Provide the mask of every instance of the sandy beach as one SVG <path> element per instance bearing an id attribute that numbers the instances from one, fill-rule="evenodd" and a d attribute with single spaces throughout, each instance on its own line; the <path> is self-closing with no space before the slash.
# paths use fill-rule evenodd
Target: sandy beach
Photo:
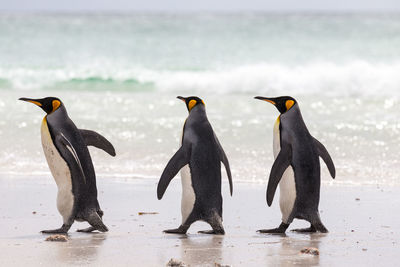
<path id="1" fill-rule="evenodd" d="M 315 265 L 336 266 L 392 265 L 397 263 L 400 235 L 397 230 L 400 226 L 400 218 L 397 214 L 400 209 L 400 187 L 357 186 L 335 186 L 324 184 L 322 187 L 320 207 L 322 220 L 330 231 L 328 234 L 299 234 L 288 231 L 285 236 L 256 234 L 256 229 L 275 227 L 280 223 L 280 214 L 277 197 L 271 208 L 267 207 L 265 200 L 265 184 L 255 184 L 237 183 L 234 189 L 234 197 L 229 197 L 227 184 L 223 184 L 224 202 L 224 224 L 226 236 L 213 236 L 198 234 L 196 231 L 210 229 L 207 224 L 199 222 L 192 225 L 186 236 L 162 234 L 162 230 L 177 226 L 180 222 L 180 207 L 181 191 L 179 179 L 174 179 L 162 201 L 156 199 L 156 180 L 98 178 L 99 200 L 105 213 L 104 220 L 110 229 L 109 233 L 96 233 L 90 234 L 76 233 L 76 229 L 86 227 L 86 223 L 75 223 L 70 230 L 67 242 L 45 242 L 46 235 L 40 234 L 40 230 L 59 227 L 62 220 L 55 207 L 56 185 L 50 176 L 19 177 L 0 177 L 0 238 L 0 266 L 41 265 L 45 266 L 78 265 L 109 266 L 165 266 L 171 258 L 177 259 L 189 266 L 212 266 L 216 263 L 235 266 L 311 266 Z M 320 251 L 320 256 L 304 255 L 299 252 L 305 247 L 315 247 Z M 306 222 L 296 220 L 289 229 L 308 226 Z M 139 215 L 138 212 L 158 212 L 151 215 Z"/>
<path id="2" fill-rule="evenodd" d="M 278 1 L 284 9 L 276 9 L 270 1 L 182 1 L 138 1 L 133 0 L 109 1 L 110 6 L 100 6 L 108 1 L 30 1 L 15 0 L 0 2 L 0 266 L 164 266 L 173 258 L 191 266 L 398 266 L 400 247 L 400 74 L 400 1 L 394 1 L 384 9 L 378 8 L 384 1 L 341 1 Z M 266 202 L 267 181 L 274 161 L 273 146 L 273 125 L 283 110 L 253 98 L 256 96 L 272 97 L 289 96 L 295 98 L 309 132 L 327 148 L 336 168 L 336 179 L 332 181 L 325 163 L 321 159 L 321 218 L 330 233 L 300 234 L 289 230 L 310 226 L 304 221 L 295 221 L 284 235 L 257 234 L 257 230 L 277 227 L 281 221 L 278 190 L 271 208 Z M 179 177 L 174 178 L 162 200 L 157 200 L 156 189 L 159 177 L 182 141 L 182 130 L 188 115 L 188 107 L 177 96 L 198 96 L 205 102 L 208 119 L 229 160 L 234 188 L 233 198 L 229 194 L 225 169 L 222 170 L 223 216 L 226 236 L 199 235 L 198 230 L 209 230 L 211 226 L 201 222 L 194 223 L 186 235 L 163 234 L 163 230 L 178 227 L 181 222 L 181 182 Z M 97 177 L 98 197 L 109 232 L 85 234 L 75 230 L 88 227 L 87 223 L 74 223 L 65 242 L 48 242 L 40 230 L 60 228 L 63 220 L 56 207 L 57 188 L 44 155 L 40 132 L 43 117 L 62 102 L 77 128 L 96 131 L 110 141 L 116 150 L 116 158 L 92 146 L 90 152 Z M 22 97 L 36 99 L 52 96 L 61 101 L 39 107 L 17 100 Z M 300 253 L 306 247 L 318 248 L 319 256 Z M 187 5 L 188 11 L 174 9 Z M 136 9 L 145 4 L 149 9 Z"/>

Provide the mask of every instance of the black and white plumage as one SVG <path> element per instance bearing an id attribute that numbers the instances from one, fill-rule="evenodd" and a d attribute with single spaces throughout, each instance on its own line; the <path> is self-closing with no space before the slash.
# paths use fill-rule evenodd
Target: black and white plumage
<path id="1" fill-rule="evenodd" d="M 209 231 L 202 231 L 202 233 L 217 234 L 225 234 L 222 222 L 222 206 L 221 183 L 221 161 L 224 163 L 228 177 L 230 186 L 230 191 L 232 196 L 233 187 L 229 163 L 225 153 L 214 132 L 207 118 L 204 102 L 199 97 L 177 97 L 186 103 L 189 113 L 183 129 L 181 147 L 170 160 L 164 170 L 158 183 L 157 192 L 158 199 L 162 198 L 170 182 L 181 169 L 182 183 L 182 204 L 181 208 L 182 216 L 182 223 L 179 228 L 163 231 L 167 233 L 178 233 L 182 234 L 186 233 L 191 224 L 197 220 L 201 220 L 210 224 L 213 230 Z"/>
<path id="2" fill-rule="evenodd" d="M 87 221 L 92 227 L 77 231 L 90 232 L 96 230 L 104 232 L 109 230 L 102 221 L 103 212 L 100 208 L 97 198 L 96 176 L 90 154 L 87 146 L 91 145 L 102 149 L 111 155 L 115 157 L 115 152 L 114 148 L 110 142 L 102 136 L 94 131 L 78 129 L 69 117 L 65 108 L 60 99 L 53 97 L 49 97 L 41 99 L 20 98 L 20 100 L 30 102 L 42 108 L 47 114 L 42 121 L 41 130 L 41 135 L 43 150 L 51 172 L 56 182 L 58 188 L 57 201 L 57 207 L 63 218 L 63 223 L 62 227 L 52 230 L 44 230 L 43 233 L 67 233 L 74 221 Z"/>
<path id="3" fill-rule="evenodd" d="M 278 183 L 280 187 L 280 206 L 282 214 L 282 223 L 278 228 L 262 230 L 258 231 L 262 233 L 284 233 L 294 218 L 303 219 L 309 221 L 311 225 L 310 228 L 294 230 L 301 232 L 313 232 L 317 231 L 324 232 L 328 231 L 322 223 L 320 217 L 318 209 L 320 197 L 320 167 L 319 156 L 323 159 L 327 166 L 332 177 L 335 178 L 335 167 L 329 154 L 324 146 L 310 134 L 303 120 L 298 103 L 294 98 L 285 96 L 273 98 L 261 97 L 255 98 L 266 101 L 271 103 L 277 107 L 281 114 L 276 121 L 274 128 L 274 136 L 273 147 L 275 160 L 270 173 L 267 190 L 267 202 L 269 206 L 272 204 L 273 199 Z"/>

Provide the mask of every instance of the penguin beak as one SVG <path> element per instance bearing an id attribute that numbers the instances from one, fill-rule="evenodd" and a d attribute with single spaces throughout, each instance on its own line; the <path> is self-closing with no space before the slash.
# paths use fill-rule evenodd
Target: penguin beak
<path id="1" fill-rule="evenodd" d="M 258 96 L 254 97 L 256 99 L 262 100 L 270 103 L 274 105 L 276 105 L 276 102 L 274 101 L 270 98 Z"/>
<path id="2" fill-rule="evenodd" d="M 184 102 L 186 102 L 186 98 L 185 98 L 181 96 L 178 96 L 176 97 Z"/>
<path id="3" fill-rule="evenodd" d="M 40 99 L 36 99 L 24 98 L 19 98 L 19 100 L 29 102 L 34 104 L 40 107 L 42 107 L 42 102 L 41 104 Z"/>

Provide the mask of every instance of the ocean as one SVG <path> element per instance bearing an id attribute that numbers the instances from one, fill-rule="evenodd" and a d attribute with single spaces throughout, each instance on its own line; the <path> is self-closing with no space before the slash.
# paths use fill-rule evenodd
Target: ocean
<path id="1" fill-rule="evenodd" d="M 321 162 L 323 184 L 361 185 L 400 184 L 400 122 L 399 118 L 400 74 L 400 14 L 290 14 L 268 13 L 219 14 L 211 13 L 175 14 L 154 13 L 150 14 L 13 14 L 1 13 L 0 21 L 0 175 L 32 177 L 50 175 L 40 144 L 40 123 L 45 113 L 35 106 L 16 100 L 20 97 L 33 97 L 57 96 L 62 99 L 71 117 L 78 127 L 95 130 L 107 137 L 115 146 L 118 157 L 112 158 L 102 151 L 91 149 L 97 175 L 111 179 L 156 180 L 178 147 L 184 121 L 187 116 L 186 106 L 175 97 L 196 95 L 204 99 L 209 119 L 230 160 L 234 182 L 266 184 L 273 160 L 272 149 L 272 130 L 278 111 L 270 104 L 252 99 L 255 95 L 269 96 L 290 95 L 298 100 L 305 121 L 312 135 L 326 145 L 337 167 L 337 180 L 330 179 L 326 166 Z"/>

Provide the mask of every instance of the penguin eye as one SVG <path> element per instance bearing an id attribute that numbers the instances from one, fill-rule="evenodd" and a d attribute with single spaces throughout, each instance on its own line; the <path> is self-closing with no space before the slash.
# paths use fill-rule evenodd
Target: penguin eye
<path id="1" fill-rule="evenodd" d="M 191 110 L 197 103 L 197 101 L 195 100 L 190 100 L 188 104 L 188 108 L 190 112 Z"/>
<path id="2" fill-rule="evenodd" d="M 292 100 L 288 100 L 285 102 L 286 110 L 288 110 L 293 106 L 295 102 Z"/>
<path id="3" fill-rule="evenodd" d="M 52 112 L 53 112 L 57 109 L 58 109 L 61 104 L 60 101 L 56 100 L 53 100 L 52 103 L 53 108 Z"/>

